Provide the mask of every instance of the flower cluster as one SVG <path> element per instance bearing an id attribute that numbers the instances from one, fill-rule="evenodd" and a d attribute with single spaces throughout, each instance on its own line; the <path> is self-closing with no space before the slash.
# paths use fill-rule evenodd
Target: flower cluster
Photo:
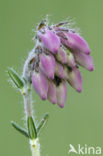
<path id="1" fill-rule="evenodd" d="M 34 59 L 32 61 L 32 68 L 31 79 L 34 90 L 35 90 L 42 100 L 46 100 L 47 99 L 53 104 L 57 104 L 61 107 L 64 107 L 65 105 L 66 100 L 67 96 L 67 82 L 78 92 L 82 92 L 82 79 L 81 74 L 79 70 L 79 65 L 85 68 L 90 71 L 93 71 L 94 69 L 93 61 L 90 55 L 90 49 L 87 42 L 77 33 L 73 30 L 68 28 L 66 28 L 62 25 L 66 23 L 62 23 L 58 24 L 50 26 L 49 26 L 44 23 L 40 23 L 35 38 L 36 42 L 35 51 L 34 50 L 35 55 Z"/>

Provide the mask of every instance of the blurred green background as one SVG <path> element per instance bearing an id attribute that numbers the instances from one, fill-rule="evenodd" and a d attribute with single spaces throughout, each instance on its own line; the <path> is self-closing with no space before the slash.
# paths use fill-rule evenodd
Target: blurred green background
<path id="1" fill-rule="evenodd" d="M 24 119 L 23 103 L 21 95 L 8 83 L 7 67 L 14 67 L 20 74 L 22 71 L 23 64 L 28 54 L 28 52 L 32 49 L 34 45 L 32 41 L 33 34 L 33 29 L 35 29 L 37 24 L 48 14 L 51 22 L 55 23 L 65 19 L 68 17 L 76 21 L 76 26 L 80 28 L 83 36 L 88 42 L 92 50 L 91 54 L 94 60 L 95 68 L 95 72 L 89 72 L 81 68 L 83 79 L 83 92 L 80 94 L 76 92 L 70 87 L 68 87 L 68 96 L 65 108 L 61 109 L 56 105 L 55 107 L 47 101 L 45 102 L 41 101 L 37 94 L 33 93 L 33 99 L 35 99 L 34 105 L 35 115 L 38 122 L 45 112 L 48 112 L 50 116 L 48 123 L 46 127 L 43 131 L 40 136 L 41 148 L 41 156 L 68 156 L 69 144 L 71 144 L 77 147 L 77 144 L 92 146 L 99 146 L 103 147 L 103 81 L 103 51 L 102 47 L 103 43 L 103 1 L 101 0 L 57 0 L 0 0 L 0 156 L 30 156 L 31 154 L 30 150 L 28 146 L 28 140 L 20 134 L 18 133 L 11 127 L 10 122 L 12 120 L 16 121 L 23 126 L 25 122 Z"/>

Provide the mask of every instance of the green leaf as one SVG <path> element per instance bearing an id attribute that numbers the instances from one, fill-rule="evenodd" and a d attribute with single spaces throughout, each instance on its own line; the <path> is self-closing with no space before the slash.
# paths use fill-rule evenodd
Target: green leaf
<path id="1" fill-rule="evenodd" d="M 40 122 L 37 128 L 37 133 L 39 133 L 42 128 L 43 128 L 47 121 L 49 116 L 48 114 L 45 114 L 41 121 Z"/>
<path id="2" fill-rule="evenodd" d="M 17 88 L 22 89 L 24 86 L 24 82 L 22 78 L 20 78 L 20 77 L 16 71 L 14 69 L 10 68 L 8 69 L 8 73 L 12 81 L 13 81 Z"/>
<path id="3" fill-rule="evenodd" d="M 11 121 L 12 126 L 18 131 L 25 136 L 29 138 L 28 131 L 27 133 L 26 129 L 23 128 L 13 121 Z"/>
<path id="4" fill-rule="evenodd" d="M 33 139 L 37 138 L 37 133 L 35 125 L 32 117 L 30 115 L 27 120 L 28 130 L 29 136 L 32 140 Z"/>

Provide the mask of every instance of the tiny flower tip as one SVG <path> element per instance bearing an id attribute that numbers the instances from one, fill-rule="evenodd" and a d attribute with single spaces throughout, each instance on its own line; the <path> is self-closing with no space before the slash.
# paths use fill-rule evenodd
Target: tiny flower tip
<path id="1" fill-rule="evenodd" d="M 71 64 L 74 69 L 76 67 L 76 63 L 72 61 Z"/>
<path id="2" fill-rule="evenodd" d="M 54 72 L 52 72 L 47 75 L 49 79 L 54 79 Z"/>
<path id="3" fill-rule="evenodd" d="M 90 71 L 94 71 L 95 67 L 94 69 L 94 65 L 90 67 L 89 70 Z"/>
<path id="4" fill-rule="evenodd" d="M 53 103 L 55 106 L 56 102 L 57 101 L 52 101 L 52 105 Z"/>
<path id="5" fill-rule="evenodd" d="M 58 48 L 54 48 L 53 50 L 56 55 L 58 52 Z"/>
<path id="6" fill-rule="evenodd" d="M 45 101 L 47 98 L 48 97 L 44 95 L 40 98 Z"/>
<path id="7" fill-rule="evenodd" d="M 54 79 L 54 74 L 52 74 L 50 75 L 49 76 L 50 79 Z"/>
<path id="8" fill-rule="evenodd" d="M 89 55 L 91 51 L 89 48 L 86 52 L 87 55 Z"/>
<path id="9" fill-rule="evenodd" d="M 48 99 L 50 102 L 51 103 L 54 105 L 58 102 L 54 99 Z"/>
<path id="10" fill-rule="evenodd" d="M 82 88 L 80 88 L 76 89 L 77 92 L 80 93 L 82 92 Z"/>
<path id="11" fill-rule="evenodd" d="M 59 106 L 60 108 L 64 108 L 65 104 L 66 103 L 61 103 L 63 104 L 59 104 Z"/>

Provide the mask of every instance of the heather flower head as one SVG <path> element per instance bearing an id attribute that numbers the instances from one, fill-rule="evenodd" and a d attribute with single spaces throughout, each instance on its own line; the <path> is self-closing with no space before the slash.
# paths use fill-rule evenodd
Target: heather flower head
<path id="1" fill-rule="evenodd" d="M 67 83 L 71 85 L 77 92 L 81 92 L 82 90 L 82 78 L 81 74 L 79 70 L 79 66 L 81 66 L 90 71 L 94 70 L 93 60 L 92 59 L 90 55 L 90 49 L 87 42 L 85 41 L 83 37 L 73 30 L 66 27 L 65 26 L 66 22 L 49 26 L 44 22 L 42 21 L 39 25 L 36 32 L 35 39 L 35 47 L 32 53 L 33 57 L 31 62 L 30 65 L 32 67 L 31 74 L 31 81 L 34 89 L 43 101 L 48 99 L 52 104 L 57 104 L 61 107 L 64 107 L 66 102 L 67 94 Z"/>
<path id="2" fill-rule="evenodd" d="M 24 106 L 26 121 L 26 129 L 22 127 L 18 124 L 13 121 L 11 122 L 13 127 L 30 140 L 29 141 L 32 153 L 32 156 L 40 156 L 40 149 L 39 134 L 44 126 L 48 119 L 48 114 L 46 113 L 43 117 L 38 124 L 36 124 L 33 116 L 32 101 L 32 87 L 42 100 L 46 100 L 50 101 L 53 105 L 57 104 L 58 106 L 62 108 L 65 106 L 67 97 L 67 84 L 74 88 L 77 92 L 82 92 L 82 78 L 81 73 L 79 70 L 79 66 L 83 67 L 89 71 L 93 71 L 94 67 L 92 58 L 90 55 L 90 49 L 87 42 L 75 31 L 67 27 L 68 22 L 63 22 L 53 25 L 49 26 L 45 20 L 40 23 L 38 27 L 34 38 L 35 42 L 34 49 L 30 52 L 28 57 L 24 64 L 23 73 L 21 77 L 14 69 L 11 68 L 7 71 L 12 81 L 21 93 L 23 97 L 24 102 Z"/>

